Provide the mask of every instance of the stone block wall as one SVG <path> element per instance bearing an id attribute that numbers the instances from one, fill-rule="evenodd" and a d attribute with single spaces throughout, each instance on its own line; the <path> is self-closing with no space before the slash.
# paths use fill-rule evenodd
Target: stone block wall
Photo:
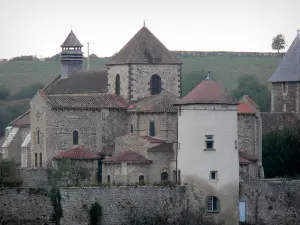
<path id="1" fill-rule="evenodd" d="M 108 67 L 107 65 L 108 73 L 108 93 L 111 94 L 116 94 L 115 91 L 115 85 L 116 77 L 119 73 L 120 79 L 120 95 L 125 99 L 129 101 L 130 100 L 130 96 L 129 79 L 130 81 L 129 68 L 131 68 L 127 65 L 109 65 Z"/>
<path id="2" fill-rule="evenodd" d="M 63 210 L 63 214 L 60 225 L 85 225 L 89 223 L 89 210 L 92 204 L 97 202 L 102 206 L 103 210 L 102 222 L 106 225 L 111 225 L 130 224 L 128 220 L 143 216 L 155 216 L 161 214 L 168 214 L 170 219 L 178 219 L 183 211 L 187 204 L 186 197 L 186 187 L 163 187 L 145 186 L 143 187 L 108 187 L 86 188 L 66 188 L 60 189 L 61 199 L 61 205 Z M 54 210 L 52 204 L 50 196 L 50 189 L 41 189 L 20 188 L 16 189 L 0 189 L 0 215 L 5 222 L 11 220 L 19 223 L 15 224 L 24 224 L 28 225 L 43 224 L 53 224 L 50 220 Z"/>
<path id="3" fill-rule="evenodd" d="M 36 169 L 20 169 L 19 171 L 21 176 L 23 180 L 23 182 L 22 186 L 25 187 L 46 187 L 50 185 L 50 181 L 49 177 L 51 173 L 51 172 L 49 169 L 45 168 L 40 168 Z"/>
<path id="4" fill-rule="evenodd" d="M 266 180 L 261 180 L 245 182 L 240 183 L 240 200 L 245 201 L 246 205 L 246 219 L 249 223 L 254 224 L 258 224 L 262 221 L 264 224 L 271 225 L 281 225 L 300 224 L 300 180 L 289 180 L 271 179 Z"/>

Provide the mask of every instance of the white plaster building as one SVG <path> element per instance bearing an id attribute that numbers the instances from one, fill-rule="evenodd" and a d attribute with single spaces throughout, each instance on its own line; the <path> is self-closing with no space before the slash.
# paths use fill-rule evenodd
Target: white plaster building
<path id="1" fill-rule="evenodd" d="M 209 73 L 207 78 L 197 86 L 178 103 L 179 108 L 178 117 L 178 141 L 179 145 L 178 158 L 178 168 L 181 172 L 181 177 L 182 183 L 189 183 L 195 188 L 194 193 L 199 195 L 195 204 L 200 205 L 199 198 L 209 217 L 214 219 L 223 220 L 228 224 L 233 225 L 238 223 L 237 206 L 239 195 L 239 158 L 237 144 L 238 137 L 237 133 L 238 127 L 237 102 L 233 101 L 224 94 L 219 84 L 211 79 Z"/>

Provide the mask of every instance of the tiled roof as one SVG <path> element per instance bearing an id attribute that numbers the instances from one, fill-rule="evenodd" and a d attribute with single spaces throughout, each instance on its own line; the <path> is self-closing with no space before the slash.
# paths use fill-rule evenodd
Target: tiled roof
<path id="1" fill-rule="evenodd" d="M 285 55 L 279 64 L 277 68 L 268 81 L 271 82 L 283 82 L 300 81 L 300 38 L 299 31 L 298 33 Z"/>
<path id="2" fill-rule="evenodd" d="M 151 143 L 165 143 L 165 140 L 164 140 L 157 138 L 149 136 L 140 136 L 143 138 L 147 140 Z"/>
<path id="3" fill-rule="evenodd" d="M 74 148 L 68 150 L 60 153 L 55 156 L 54 159 L 61 159 L 65 158 L 70 159 L 98 159 L 101 157 L 96 153 L 94 153 L 87 150 L 83 148 L 78 147 L 74 147 Z"/>
<path id="4" fill-rule="evenodd" d="M 108 94 L 89 94 L 85 95 L 48 95 L 47 97 L 48 101 L 52 107 L 52 108 L 57 109 L 99 109 L 103 108 L 118 109 L 126 109 L 128 105 L 126 101 L 121 97 L 116 95 Z"/>
<path id="5" fill-rule="evenodd" d="M 239 158 L 239 164 L 250 164 L 251 162 L 247 160 L 240 157 Z"/>
<path id="6" fill-rule="evenodd" d="M 21 127 L 30 125 L 30 110 L 29 110 L 14 120 L 10 123 L 10 126 L 17 127 Z"/>
<path id="7" fill-rule="evenodd" d="M 271 113 L 267 113 L 263 112 L 265 113 L 261 113 L 262 123 L 262 132 L 265 133 L 272 130 L 272 129 L 279 128 L 286 126 L 296 125 L 300 125 L 298 116 L 294 113 L 290 113 L 284 112 L 281 113 L 277 112 Z"/>
<path id="8" fill-rule="evenodd" d="M 157 95 L 153 95 L 145 98 L 144 99 L 132 104 L 128 108 L 129 111 L 144 112 L 161 112 L 159 113 L 167 112 L 171 112 L 176 113 L 177 111 L 176 107 L 173 104 L 177 102 L 178 98 L 174 95 L 168 92 L 164 92 L 162 93 Z"/>
<path id="9" fill-rule="evenodd" d="M 83 47 L 83 46 L 79 41 L 73 31 L 71 29 L 71 31 L 61 46 L 62 47 Z"/>
<path id="10" fill-rule="evenodd" d="M 171 52 L 152 34 L 148 28 L 142 27 L 124 47 L 115 55 L 111 58 L 111 62 L 108 64 L 127 64 L 131 63 L 142 64 L 181 64 L 180 60 Z"/>
<path id="11" fill-rule="evenodd" d="M 256 113 L 256 111 L 259 107 L 257 105 L 248 95 L 244 95 L 239 102 L 238 109 L 238 113 Z"/>
<path id="12" fill-rule="evenodd" d="M 107 158 L 103 160 L 103 163 L 118 163 L 125 162 L 135 164 L 148 164 L 152 162 L 143 156 L 131 150 L 126 150 L 117 155 Z"/>
<path id="13" fill-rule="evenodd" d="M 71 94 L 94 93 L 107 93 L 108 78 L 106 70 L 99 70 L 97 71 L 77 71 L 73 73 L 66 78 L 57 78 L 50 84 L 44 90 L 46 94 Z"/>
<path id="14" fill-rule="evenodd" d="M 239 157 L 249 161 L 254 162 L 258 161 L 258 157 L 251 155 L 249 153 L 241 151 L 239 151 Z"/>
<path id="15" fill-rule="evenodd" d="M 234 101 L 228 96 L 224 93 L 221 87 L 216 81 L 208 79 L 207 79 L 203 81 L 189 92 L 184 98 L 180 100 L 178 104 L 219 104 L 236 105 L 237 103 L 238 102 Z"/>
<path id="16" fill-rule="evenodd" d="M 149 152 L 173 152 L 173 143 L 164 143 L 160 144 L 148 149 Z"/>

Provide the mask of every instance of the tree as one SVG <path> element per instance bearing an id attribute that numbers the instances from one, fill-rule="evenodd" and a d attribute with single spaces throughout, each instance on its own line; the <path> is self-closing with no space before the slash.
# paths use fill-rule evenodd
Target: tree
<path id="1" fill-rule="evenodd" d="M 57 169 L 54 174 L 54 177 L 55 181 L 60 182 L 65 185 L 70 186 L 80 186 L 80 184 L 87 180 L 91 177 L 91 172 L 87 165 L 87 161 L 83 160 L 79 160 L 71 159 L 63 158 L 65 159 L 59 159 L 57 162 Z"/>
<path id="2" fill-rule="evenodd" d="M 281 177 L 288 177 L 300 175 L 300 127 L 295 126 L 293 127 L 285 127 L 281 129 L 277 128 L 267 133 L 263 136 L 262 147 L 263 153 L 262 151 L 263 163 L 264 170 L 266 178 Z"/>
<path id="3" fill-rule="evenodd" d="M 266 84 L 260 82 L 258 78 L 254 75 L 250 74 L 243 74 L 238 80 L 238 84 L 237 88 L 233 89 L 230 94 L 233 99 L 238 100 L 244 95 L 249 95 L 256 103 L 260 108 L 261 111 L 266 112 L 270 111 L 271 93 Z"/>
<path id="4" fill-rule="evenodd" d="M 27 87 L 23 88 L 18 92 L 13 95 L 12 95 L 10 99 L 14 100 L 21 99 L 31 98 L 36 94 L 38 89 L 42 89 L 44 86 L 43 84 L 37 83 L 35 84 L 33 84 Z"/>
<path id="5" fill-rule="evenodd" d="M 14 161 L 10 160 L 0 160 L 0 187 L 17 187 L 21 186 L 22 182 L 21 176 L 20 175 L 17 170 L 16 164 Z"/>
<path id="6" fill-rule="evenodd" d="M 9 97 L 11 93 L 9 89 L 3 85 L 0 85 L 0 100 L 5 100 Z"/>
<path id="7" fill-rule="evenodd" d="M 285 49 L 285 38 L 282 34 L 278 34 L 277 36 L 273 38 L 272 43 L 272 48 L 273 50 L 277 50 L 279 55 L 279 51 L 283 49 Z"/>

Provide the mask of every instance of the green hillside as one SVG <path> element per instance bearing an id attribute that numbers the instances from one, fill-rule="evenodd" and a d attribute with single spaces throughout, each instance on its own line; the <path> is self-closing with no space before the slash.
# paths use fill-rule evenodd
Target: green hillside
<path id="1" fill-rule="evenodd" d="M 213 77 L 221 83 L 224 89 L 232 89 L 236 84 L 239 77 L 244 74 L 250 74 L 257 75 L 261 81 L 265 82 L 268 78 L 275 70 L 279 60 L 279 58 L 273 57 L 246 57 L 212 56 L 205 56 L 201 57 L 179 57 L 183 63 L 183 77 L 184 81 L 183 88 L 185 93 L 193 87 L 196 83 L 200 82 L 200 75 L 198 79 L 197 73 L 201 74 L 206 73 L 209 69 L 212 73 Z M 12 93 L 14 93 L 25 87 L 27 87 L 35 83 L 47 84 L 59 74 L 60 68 L 60 61 L 47 61 L 43 62 L 35 61 L 24 61 L 22 62 L 12 62 L 0 63 L 0 82 L 10 89 Z M 105 64 L 109 59 L 92 59 L 90 64 L 92 69 L 98 69 L 105 68 Z"/>

